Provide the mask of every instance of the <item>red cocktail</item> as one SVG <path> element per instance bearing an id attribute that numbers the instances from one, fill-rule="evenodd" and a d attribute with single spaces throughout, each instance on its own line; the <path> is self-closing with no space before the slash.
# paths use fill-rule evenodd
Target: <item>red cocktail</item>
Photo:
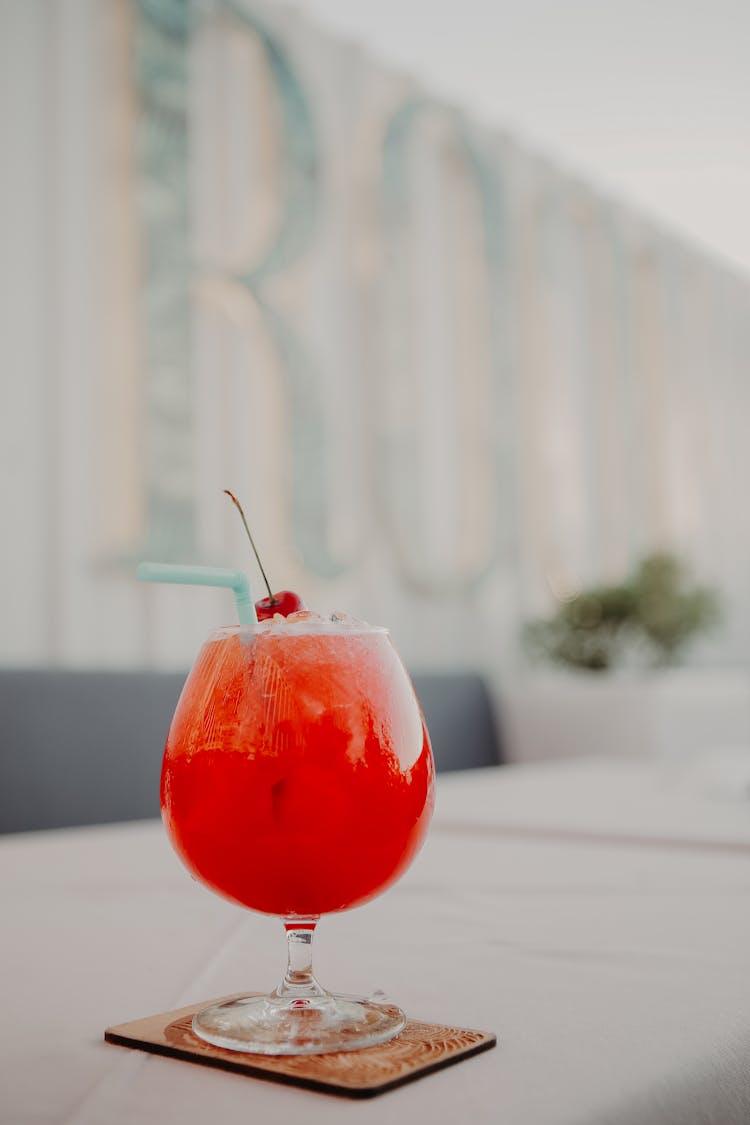
<path id="1" fill-rule="evenodd" d="M 270 997 L 245 999 L 199 1012 L 194 1023 L 197 1033 L 217 1045 L 264 1053 L 306 1053 L 354 1048 L 384 1041 L 402 1028 L 404 1017 L 396 1008 L 331 996 L 312 977 L 309 946 L 318 916 L 361 904 L 385 889 L 406 869 L 422 843 L 432 811 L 434 770 L 428 735 L 410 682 L 385 630 L 301 613 L 291 618 L 217 630 L 203 648 L 187 680 L 170 729 L 163 764 L 161 794 L 164 821 L 174 847 L 190 871 L 213 890 L 246 907 L 284 918 L 289 940 L 290 964 L 284 982 Z"/>

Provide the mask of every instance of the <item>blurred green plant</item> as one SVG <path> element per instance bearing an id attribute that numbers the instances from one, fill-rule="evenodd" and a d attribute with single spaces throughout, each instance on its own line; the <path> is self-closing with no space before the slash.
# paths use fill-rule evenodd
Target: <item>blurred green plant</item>
<path id="1" fill-rule="evenodd" d="M 631 578 L 621 584 L 593 587 L 562 603 L 551 618 L 529 622 L 524 629 L 525 646 L 532 656 L 591 671 L 603 671 L 611 668 L 631 654 L 644 655 L 650 663 L 663 666 L 676 663 L 681 652 L 696 635 L 716 625 L 720 617 L 718 595 L 709 588 L 690 584 L 684 566 L 670 553 L 654 553 L 641 560 Z"/>

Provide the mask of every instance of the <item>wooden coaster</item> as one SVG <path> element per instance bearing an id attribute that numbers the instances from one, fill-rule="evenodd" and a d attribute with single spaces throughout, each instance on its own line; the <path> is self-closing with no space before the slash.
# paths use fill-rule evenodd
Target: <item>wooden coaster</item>
<path id="1" fill-rule="evenodd" d="M 266 1056 L 232 1051 L 212 1046 L 199 1038 L 192 1031 L 192 1016 L 201 1008 L 233 997 L 224 997 L 108 1028 L 103 1036 L 107 1042 L 231 1071 L 237 1073 L 352 1098 L 369 1098 L 496 1046 L 496 1035 L 485 1032 L 408 1020 L 404 1031 L 388 1043 L 355 1051 L 303 1056 Z"/>

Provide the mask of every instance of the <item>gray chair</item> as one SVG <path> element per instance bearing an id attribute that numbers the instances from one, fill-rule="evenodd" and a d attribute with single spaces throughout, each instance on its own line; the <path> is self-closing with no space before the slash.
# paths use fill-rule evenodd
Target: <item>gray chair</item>
<path id="1" fill-rule="evenodd" d="M 6 832 L 140 819 L 159 815 L 159 787 L 161 758 L 170 720 L 184 680 L 184 674 L 47 670 L 0 670 L 0 831 Z"/>
<path id="2" fill-rule="evenodd" d="M 0 670 L 0 833 L 141 819 L 159 815 L 159 783 L 162 752 L 172 714 L 185 678 L 184 674 L 122 671 Z M 438 771 L 498 764 L 502 757 L 487 687 L 479 675 L 468 673 L 421 673 L 412 677 L 429 728 Z"/>
<path id="3" fill-rule="evenodd" d="M 425 672 L 412 674 L 412 681 L 423 711 L 429 732 L 437 771 L 442 772 L 498 765 L 503 759 L 498 723 L 485 679 L 477 672 Z"/>

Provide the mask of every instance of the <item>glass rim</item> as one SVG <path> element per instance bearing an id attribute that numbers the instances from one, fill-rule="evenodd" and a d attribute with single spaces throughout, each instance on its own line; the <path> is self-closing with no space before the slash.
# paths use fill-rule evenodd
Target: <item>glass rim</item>
<path id="1" fill-rule="evenodd" d="M 296 621 L 284 626 L 269 619 L 255 623 L 243 624 L 239 623 L 214 627 L 209 634 L 209 639 L 233 635 L 248 636 L 246 635 L 275 637 L 286 639 L 297 636 L 341 637 L 352 636 L 383 635 L 390 638 L 390 631 L 387 627 L 369 624 L 365 622 L 338 621 L 323 617 L 323 619 Z"/>

